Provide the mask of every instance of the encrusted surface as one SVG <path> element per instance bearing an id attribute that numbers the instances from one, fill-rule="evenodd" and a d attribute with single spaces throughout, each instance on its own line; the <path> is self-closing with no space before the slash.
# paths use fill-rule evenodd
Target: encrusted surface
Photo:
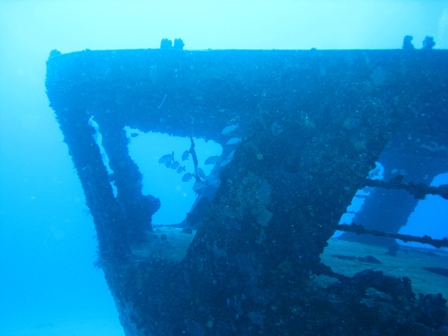
<path id="1" fill-rule="evenodd" d="M 359 50 L 349 51 L 214 51 L 126 50 L 122 51 L 86 51 L 49 57 L 47 72 L 47 92 L 68 146 L 98 232 L 99 252 L 107 281 L 115 300 L 126 333 L 133 336 L 142 335 L 326 335 L 373 334 L 442 335 L 446 330 L 446 309 L 443 298 L 436 296 L 414 297 L 409 280 L 389 277 L 380 272 L 365 271 L 350 278 L 340 276 L 338 282 L 324 290 L 309 279 L 324 272 L 320 257 L 341 216 L 389 141 L 398 134 L 419 144 L 431 140 L 443 124 L 448 98 L 448 73 L 440 70 L 448 68 L 448 53 L 444 51 Z M 144 132 L 149 131 L 211 139 L 223 144 L 234 141 L 237 147 L 233 159 L 221 170 L 221 182 L 213 200 L 184 256 L 190 237 L 154 230 L 150 218 L 160 205 L 156 195 L 142 195 L 142 175 L 129 155 L 125 126 Z M 222 131 L 236 122 L 246 131 L 235 141 Z M 96 121 L 109 162 L 104 162 L 94 136 L 97 131 L 88 120 Z M 114 195 L 106 165 L 113 171 Z"/>
<path id="2" fill-rule="evenodd" d="M 448 280 L 447 276 L 434 273 L 424 269 L 426 267 L 431 267 L 443 269 L 448 269 L 448 252 L 441 250 L 432 250 L 401 247 L 398 251 L 396 256 L 389 255 L 387 249 L 383 247 L 336 239 L 330 239 L 329 244 L 325 249 L 321 256 L 322 262 L 331 267 L 333 271 L 348 276 L 352 276 L 357 273 L 367 269 L 371 269 L 377 271 L 382 271 L 387 275 L 398 277 L 408 276 L 411 280 L 413 289 L 416 294 L 421 293 L 425 294 L 442 293 L 444 297 L 448 297 Z M 338 256 L 344 256 L 356 258 L 364 257 L 369 255 L 373 256 L 381 262 L 381 264 L 371 263 L 350 258 L 344 259 Z"/>

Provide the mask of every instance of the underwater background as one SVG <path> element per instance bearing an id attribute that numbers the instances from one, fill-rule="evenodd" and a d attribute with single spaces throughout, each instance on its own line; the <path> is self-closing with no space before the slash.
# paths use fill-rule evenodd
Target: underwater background
<path id="1" fill-rule="evenodd" d="M 124 335 L 101 270 L 95 268 L 96 239 L 92 219 L 88 213 L 81 187 L 45 92 L 46 61 L 51 50 L 57 49 L 63 53 L 81 50 L 159 48 L 161 38 L 182 38 L 186 49 L 400 49 L 404 35 L 413 35 L 415 48 L 419 48 L 426 35 L 434 36 L 437 48 L 448 48 L 448 1 L 442 1 L 212 1 L 163 1 L 62 1 L 0 0 L 0 335 Z M 179 156 L 185 148 L 185 139 L 170 139 L 159 136 L 151 141 L 163 141 L 157 152 L 144 154 L 140 161 L 147 171 L 161 182 L 150 192 L 162 200 L 163 206 L 154 219 L 155 223 L 166 224 L 182 220 L 195 195 L 173 172 L 156 163 L 159 157 L 174 150 Z M 435 238 L 447 236 L 447 206 L 438 198 L 429 196 L 416 209 L 408 225 L 401 232 L 411 234 L 428 234 Z M 199 150 L 204 157 L 219 154 L 220 149 L 212 144 L 201 143 Z M 132 149 L 140 156 L 146 147 L 136 143 Z M 448 183 L 446 175 L 438 178 L 433 184 Z M 145 162 L 145 155 L 155 162 Z"/>

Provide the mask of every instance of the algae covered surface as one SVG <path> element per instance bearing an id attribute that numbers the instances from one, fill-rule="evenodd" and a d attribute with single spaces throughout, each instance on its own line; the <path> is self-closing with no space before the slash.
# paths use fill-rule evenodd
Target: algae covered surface
<path id="1" fill-rule="evenodd" d="M 448 252 L 443 250 L 432 250 L 409 247 L 401 247 L 395 256 L 387 255 L 387 250 L 383 247 L 342 240 L 336 238 L 328 241 L 329 245 L 325 249 L 321 256 L 322 262 L 331 267 L 334 272 L 348 276 L 352 276 L 357 273 L 367 269 L 371 269 L 377 271 L 383 271 L 385 275 L 397 277 L 407 277 L 411 279 L 413 291 L 417 294 L 420 293 L 424 294 L 441 293 L 444 297 L 448 297 L 448 278 L 446 275 L 433 273 L 438 270 L 442 273 L 448 271 Z M 367 256 L 372 256 L 382 263 L 375 263 L 362 261 L 358 260 Z M 432 269 L 432 272 L 424 268 Z"/>

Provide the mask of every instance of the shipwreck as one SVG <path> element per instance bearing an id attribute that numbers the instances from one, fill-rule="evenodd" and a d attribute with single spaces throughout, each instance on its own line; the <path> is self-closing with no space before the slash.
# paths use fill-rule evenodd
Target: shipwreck
<path id="1" fill-rule="evenodd" d="M 448 170 L 448 50 L 216 50 L 190 51 L 173 48 L 160 49 L 85 51 L 63 54 L 53 50 L 47 62 L 46 90 L 82 186 L 97 232 L 99 261 L 117 308 L 126 335 L 422 335 L 447 335 L 447 302 L 441 294 L 415 296 L 409 279 L 391 277 L 377 271 L 365 271 L 349 277 L 338 274 L 321 262 L 320 255 L 337 228 L 359 233 L 383 232 L 384 237 L 404 238 L 396 235 L 418 200 L 431 193 L 448 199 L 448 186 L 431 187 L 427 184 L 435 176 Z M 224 146 L 230 141 L 235 150 L 215 159 L 214 181 L 194 171 L 191 175 L 199 182 L 198 199 L 183 223 L 171 226 L 159 226 L 151 220 L 161 203 L 156 195 L 142 194 L 142 173 L 129 154 L 126 127 L 143 132 L 158 132 L 192 139 L 188 155 L 195 156 L 194 141 L 199 138 L 214 141 Z M 344 227 L 338 223 L 357 191 L 368 186 L 385 192 L 372 193 L 371 203 L 365 207 L 364 222 Z M 380 209 L 388 207 L 387 190 L 398 190 L 407 195 L 403 212 L 396 216 L 384 216 Z M 408 169 L 407 174 L 388 174 L 379 182 L 368 177 L 378 160 L 390 171 L 402 164 Z M 224 130 L 237 125 L 245 132 L 233 140 Z M 322 286 L 314 280 L 321 276 L 333 277 L 333 285 Z M 447 241 L 421 237 L 421 241 L 447 247 Z"/>

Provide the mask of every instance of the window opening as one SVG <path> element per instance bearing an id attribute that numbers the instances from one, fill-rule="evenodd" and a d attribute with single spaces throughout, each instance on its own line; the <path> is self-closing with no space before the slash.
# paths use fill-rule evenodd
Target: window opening
<path id="1" fill-rule="evenodd" d="M 197 194 L 194 189 L 196 180 L 188 174 L 194 175 L 195 167 L 191 156 L 184 153 L 189 150 L 191 143 L 190 139 L 186 137 L 171 136 L 166 134 L 149 132 L 145 133 L 129 127 L 125 127 L 126 132 L 129 139 L 129 154 L 138 167 L 143 176 L 143 194 L 150 194 L 160 199 L 161 207 L 153 216 L 152 220 L 154 225 L 168 225 L 181 223 L 186 217 L 197 198 Z M 196 153 L 198 160 L 198 168 L 202 179 L 208 183 L 215 183 L 215 176 L 211 177 L 211 173 L 222 153 L 222 146 L 213 141 L 197 138 L 193 138 Z"/>

